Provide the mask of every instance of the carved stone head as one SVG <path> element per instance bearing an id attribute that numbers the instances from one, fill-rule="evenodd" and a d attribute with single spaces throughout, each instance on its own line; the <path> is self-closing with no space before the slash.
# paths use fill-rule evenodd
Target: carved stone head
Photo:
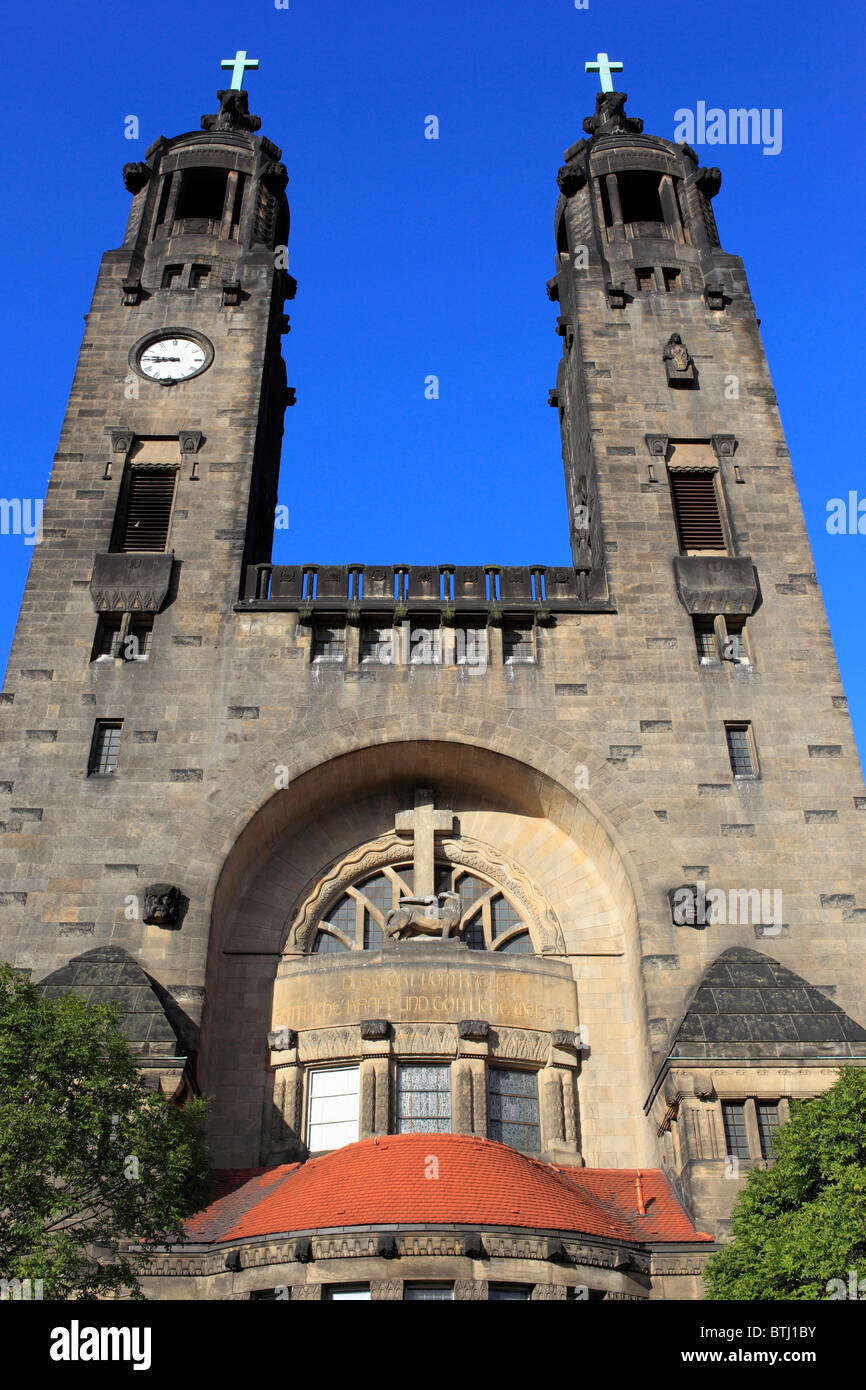
<path id="1" fill-rule="evenodd" d="M 145 924 L 171 927 L 177 926 L 182 897 L 179 887 L 166 883 L 155 883 L 144 890 L 144 920 Z"/>

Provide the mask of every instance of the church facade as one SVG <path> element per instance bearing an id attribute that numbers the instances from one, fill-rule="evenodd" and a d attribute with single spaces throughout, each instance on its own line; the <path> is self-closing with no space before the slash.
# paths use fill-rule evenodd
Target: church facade
<path id="1" fill-rule="evenodd" d="M 862 855 L 866 792 L 743 261 L 722 249 L 712 207 L 722 178 L 687 146 L 646 134 L 620 94 L 603 91 L 558 174 L 555 274 L 547 286 L 563 351 L 550 403 L 559 416 L 573 558 L 570 565 L 271 563 L 284 409 L 293 403 L 280 347 L 295 283 L 284 268 L 289 234 L 286 169 L 240 90 L 228 89 L 200 131 L 159 139 L 123 175 L 132 200 L 125 242 L 101 263 L 0 704 L 4 728 L 0 953 L 51 991 L 117 1000 L 146 1077 L 172 1095 L 210 1095 L 210 1148 L 221 1186 L 183 1245 L 155 1253 L 145 1287 L 150 1298 L 700 1298 L 703 1262 L 727 1233 L 732 1203 L 751 1167 L 772 1161 L 772 1138 L 791 1101 L 826 1090 L 841 1063 L 866 1064 L 866 885 Z"/>

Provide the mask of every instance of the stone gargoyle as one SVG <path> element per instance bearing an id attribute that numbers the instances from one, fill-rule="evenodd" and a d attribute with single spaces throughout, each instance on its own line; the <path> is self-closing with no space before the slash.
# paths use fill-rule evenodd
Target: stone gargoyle
<path id="1" fill-rule="evenodd" d="M 460 897 L 457 893 L 447 891 L 420 898 L 410 897 L 404 898 L 397 907 L 390 910 L 386 919 L 386 936 L 401 939 L 410 929 L 419 934 L 432 936 L 437 935 L 444 938 L 458 935 L 460 918 L 462 914 Z"/>

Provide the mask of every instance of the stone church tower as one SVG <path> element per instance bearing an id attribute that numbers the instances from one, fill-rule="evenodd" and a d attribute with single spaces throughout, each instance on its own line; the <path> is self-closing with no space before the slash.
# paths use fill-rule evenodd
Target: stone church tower
<path id="1" fill-rule="evenodd" d="M 118 1000 L 146 1076 L 170 1093 L 211 1095 L 210 1143 L 223 1194 L 189 1226 L 189 1242 L 154 1259 L 151 1297 L 699 1298 L 701 1269 L 751 1165 L 766 1163 L 789 1100 L 825 1090 L 841 1063 L 866 1062 L 863 839 L 866 793 L 743 262 L 721 248 L 712 206 L 722 178 L 687 146 L 644 134 L 621 94 L 603 92 L 558 175 L 555 275 L 548 286 L 563 347 L 556 388 L 573 550 L 572 567 L 418 564 L 270 564 L 284 408 L 292 402 L 280 348 L 295 283 L 283 268 L 289 229 L 285 168 L 240 91 L 226 91 L 200 131 L 159 140 L 123 176 L 133 200 L 124 245 L 103 256 L 5 682 L 0 953 L 52 990 Z"/>

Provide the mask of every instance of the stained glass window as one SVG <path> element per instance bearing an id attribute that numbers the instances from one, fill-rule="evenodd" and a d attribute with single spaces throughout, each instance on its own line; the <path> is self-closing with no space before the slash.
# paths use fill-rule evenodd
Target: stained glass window
<path id="1" fill-rule="evenodd" d="M 489 1071 L 489 1137 L 522 1151 L 536 1151 L 540 1149 L 537 1075 L 530 1071 L 492 1067 Z"/>
<path id="2" fill-rule="evenodd" d="M 400 1064 L 397 1069 L 397 1133 L 422 1133 L 451 1132 L 451 1094 L 450 1067 L 446 1064 Z"/>

